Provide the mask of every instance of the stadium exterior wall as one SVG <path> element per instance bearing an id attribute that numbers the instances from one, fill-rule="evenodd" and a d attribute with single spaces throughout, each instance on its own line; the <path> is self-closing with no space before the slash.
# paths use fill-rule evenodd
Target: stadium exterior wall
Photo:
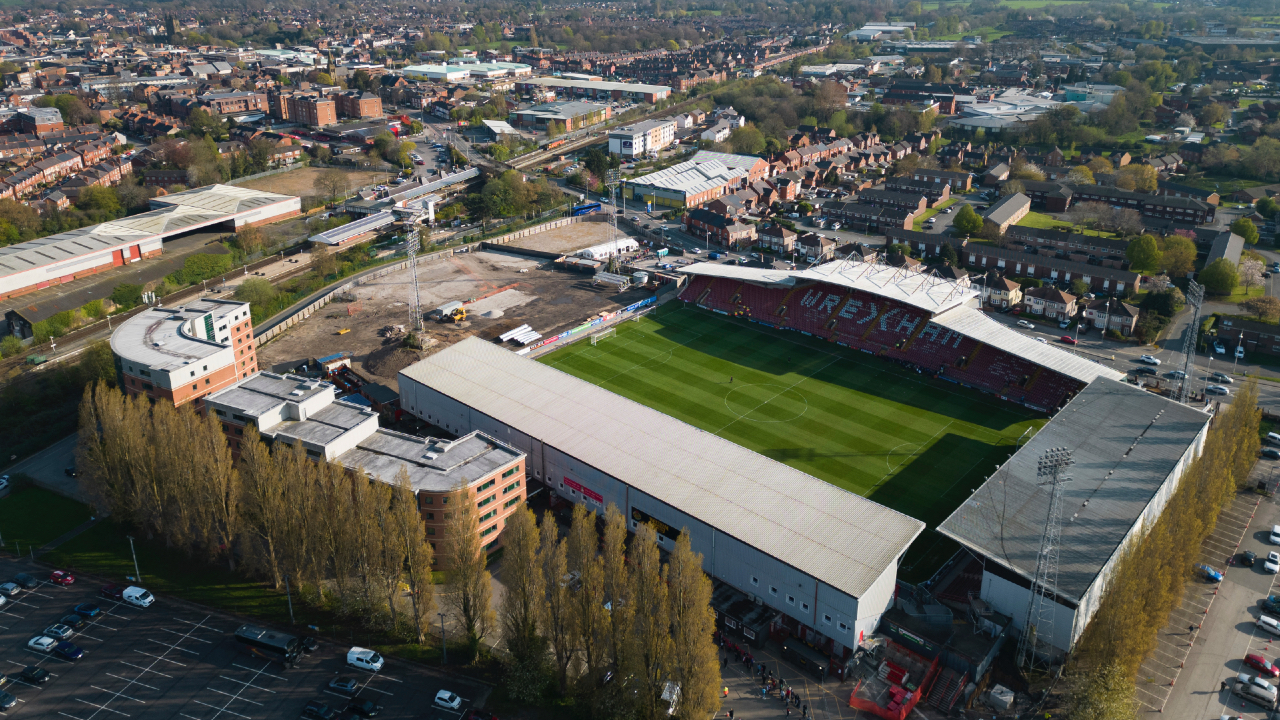
<path id="1" fill-rule="evenodd" d="M 1209 427 L 1206 423 L 1121 541 L 1114 552 L 1108 559 L 1075 608 L 1059 603 L 1055 604 L 1053 647 L 1068 653 L 1080 638 L 1100 606 L 1103 596 L 1121 558 L 1134 542 L 1144 537 L 1161 515 L 1169 500 L 1176 491 L 1187 468 L 1202 452 Z M 1030 597 L 1030 580 L 1020 575 L 1016 584 L 1002 576 L 1010 572 L 998 574 L 984 568 L 980 597 L 997 611 L 1010 616 L 1013 625 L 1020 633 L 1023 629 Z M 1070 628 L 1068 633 L 1061 628 Z"/>
<path id="2" fill-rule="evenodd" d="M 884 571 L 864 598 L 855 598 L 651 496 L 524 433 L 402 374 L 400 378 L 401 407 L 416 416 L 460 435 L 479 429 L 527 454 L 527 474 L 545 483 L 563 497 L 601 513 L 610 502 L 630 516 L 628 525 L 633 531 L 638 527 L 636 510 L 678 532 L 686 527 L 694 550 L 702 554 L 705 572 L 746 593 L 759 597 L 763 603 L 822 633 L 844 647 L 855 648 L 860 636 L 875 631 L 882 614 L 891 606 L 900 556 Z M 674 537 L 659 536 L 660 545 L 667 550 L 674 548 Z"/>

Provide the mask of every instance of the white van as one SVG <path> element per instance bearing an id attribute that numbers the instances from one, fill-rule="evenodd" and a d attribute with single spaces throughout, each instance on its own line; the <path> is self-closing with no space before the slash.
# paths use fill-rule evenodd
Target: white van
<path id="1" fill-rule="evenodd" d="M 1273 525 L 1272 529 L 1269 536 L 1269 541 L 1271 544 L 1280 545 L 1280 525 Z"/>
<path id="2" fill-rule="evenodd" d="M 373 672 L 377 672 L 381 670 L 385 660 L 376 652 L 372 650 L 356 647 L 352 647 L 349 651 L 347 657 L 347 664 L 352 667 Z"/>
<path id="3" fill-rule="evenodd" d="M 1232 693 L 1240 697 L 1256 704 L 1268 710 L 1275 709 L 1277 698 L 1277 689 L 1271 684 L 1257 676 L 1252 677 L 1242 672 L 1237 677 L 1231 689 Z"/>
<path id="4" fill-rule="evenodd" d="M 1261 615 L 1256 622 L 1256 627 L 1261 630 L 1271 635 L 1280 637 L 1280 622 L 1273 618 L 1265 615 Z"/>
<path id="5" fill-rule="evenodd" d="M 1270 443 L 1276 445 L 1280 445 L 1280 434 L 1273 432 L 1269 432 L 1266 437 L 1266 440 Z"/>
<path id="6" fill-rule="evenodd" d="M 138 607 L 148 607 L 155 602 L 155 597 L 148 590 L 134 586 L 130 586 L 123 591 L 122 598 L 125 602 Z"/>

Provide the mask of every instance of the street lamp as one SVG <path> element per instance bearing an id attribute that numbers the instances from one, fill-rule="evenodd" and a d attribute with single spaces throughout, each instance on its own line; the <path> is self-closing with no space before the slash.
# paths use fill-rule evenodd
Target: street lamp
<path id="1" fill-rule="evenodd" d="M 447 641 L 445 633 L 444 614 L 437 612 L 440 620 L 442 635 L 442 664 L 447 664 Z"/>
<path id="2" fill-rule="evenodd" d="M 135 576 L 137 582 L 141 583 L 141 577 L 136 557 L 136 552 L 134 548 L 134 536 L 127 536 L 130 543 L 132 557 L 135 567 Z"/>

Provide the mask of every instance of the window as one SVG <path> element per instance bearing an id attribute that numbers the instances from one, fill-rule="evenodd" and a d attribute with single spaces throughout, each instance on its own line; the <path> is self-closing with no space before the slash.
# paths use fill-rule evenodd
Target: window
<path id="1" fill-rule="evenodd" d="M 832 619 L 830 615 L 825 614 L 824 613 L 823 618 L 824 623 L 830 625 L 832 621 Z"/>
<path id="2" fill-rule="evenodd" d="M 845 633 L 849 630 L 847 624 L 841 621 L 836 624 L 840 632 Z"/>
<path id="3" fill-rule="evenodd" d="M 449 496 L 448 498 L 447 496 L 442 498 L 442 504 L 448 504 L 449 502 Z"/>
<path id="4" fill-rule="evenodd" d="M 775 586 L 770 586 L 769 588 L 769 592 L 771 596 L 775 596 L 775 598 L 778 594 L 778 590 Z"/>
<path id="5" fill-rule="evenodd" d="M 320 452 L 312 449 L 306 449 L 306 453 L 308 457 L 316 458 L 320 458 Z"/>
<path id="6" fill-rule="evenodd" d="M 480 535 L 483 537 L 488 535 L 496 531 L 499 526 L 496 524 L 492 526 L 481 531 Z"/>
<path id="7" fill-rule="evenodd" d="M 436 533 L 436 529 L 429 526 L 426 530 L 426 534 L 429 536 L 434 536 Z"/>
<path id="8" fill-rule="evenodd" d="M 794 596 L 790 595 L 786 595 L 786 602 L 791 605 L 795 605 L 795 600 Z"/>
<path id="9" fill-rule="evenodd" d="M 153 389 L 152 385 L 148 383 L 143 383 L 143 389 L 149 391 Z"/>
<path id="10" fill-rule="evenodd" d="M 245 423 L 249 422 L 248 418 L 244 416 L 237 414 L 233 414 L 232 419 L 240 422 Z"/>
<path id="11" fill-rule="evenodd" d="M 502 505 L 504 509 L 508 508 L 517 503 L 521 501 L 521 497 L 517 496 L 517 497 L 511 499 L 507 501 Z"/>
<path id="12" fill-rule="evenodd" d="M 489 481 L 481 485 L 476 489 L 476 493 L 478 494 L 492 487 L 496 484 L 496 479 L 490 479 Z"/>
<path id="13" fill-rule="evenodd" d="M 490 518 L 494 517 L 497 513 L 497 509 L 494 509 L 483 515 L 479 517 L 478 522 L 482 522 Z"/>
<path id="14" fill-rule="evenodd" d="M 194 377 L 195 376 L 195 372 L 193 371 L 190 372 L 190 377 Z"/>
<path id="15" fill-rule="evenodd" d="M 208 368 L 208 367 L 209 366 L 205 365 L 202 370 L 207 372 Z"/>
<path id="16" fill-rule="evenodd" d="M 802 602 L 801 604 L 801 608 L 802 610 L 807 612 L 809 610 L 809 606 L 807 602 Z"/>
<path id="17" fill-rule="evenodd" d="M 478 503 L 477 504 L 477 509 L 481 508 L 487 505 L 493 501 L 497 497 L 494 495 L 486 498 Z"/>
<path id="18" fill-rule="evenodd" d="M 433 504 L 434 500 L 433 496 L 423 496 L 422 503 L 426 505 L 430 505 Z"/>
<path id="19" fill-rule="evenodd" d="M 211 380 L 208 378 L 205 379 L 205 384 L 208 385 L 212 384 L 211 383 Z"/>
<path id="20" fill-rule="evenodd" d="M 751 575 L 750 580 L 752 586 L 758 586 L 759 584 L 759 580 L 756 576 L 752 576 Z"/>
<path id="21" fill-rule="evenodd" d="M 514 490 L 519 489 L 520 485 L 520 481 L 517 481 L 507 486 L 502 490 L 502 494 L 506 494 Z"/>
<path id="22" fill-rule="evenodd" d="M 192 386 L 192 390 L 195 391 L 198 389 L 198 384 L 193 384 Z"/>
<path id="23" fill-rule="evenodd" d="M 502 478 L 506 478 L 512 475 L 518 471 L 519 467 L 517 466 L 509 469 L 502 474 Z"/>
<path id="24" fill-rule="evenodd" d="M 425 519 L 428 520 L 434 520 L 434 513 L 430 512 L 426 513 L 425 514 Z"/>
<path id="25" fill-rule="evenodd" d="M 214 409 L 215 416 L 216 415 L 222 417 L 226 417 L 226 412 L 222 410 L 218 409 Z"/>

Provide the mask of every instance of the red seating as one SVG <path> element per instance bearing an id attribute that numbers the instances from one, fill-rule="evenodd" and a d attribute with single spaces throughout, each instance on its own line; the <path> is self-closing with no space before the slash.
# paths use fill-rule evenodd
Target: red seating
<path id="1" fill-rule="evenodd" d="M 738 290 L 740 296 L 738 302 L 739 308 L 749 308 L 752 317 L 775 325 L 780 319 L 774 314 L 785 296 L 785 291 L 774 288 L 768 288 L 747 283 Z"/>
<path id="2" fill-rule="evenodd" d="M 702 293 L 711 283 L 713 279 L 706 276 L 693 276 L 689 283 L 688 282 L 679 295 L 679 299 L 688 302 L 696 302 L 699 297 Z"/>
<path id="3" fill-rule="evenodd" d="M 831 333 L 826 327 L 826 321 L 840 304 L 848 293 L 845 289 L 824 284 L 820 284 L 800 289 L 791 295 L 785 326 L 824 338 L 830 337 Z"/>

